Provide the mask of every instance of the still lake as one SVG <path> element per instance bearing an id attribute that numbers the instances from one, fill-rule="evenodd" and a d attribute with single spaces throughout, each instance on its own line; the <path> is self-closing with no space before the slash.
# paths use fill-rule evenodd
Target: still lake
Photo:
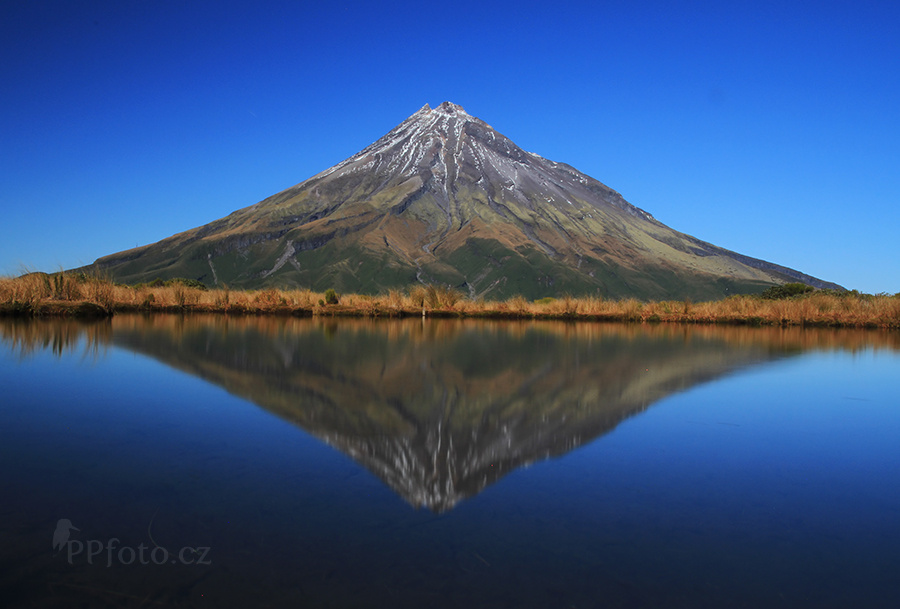
<path id="1" fill-rule="evenodd" d="M 156 315 L 115 317 L 101 322 L 0 320 L 0 605 L 7 607 L 750 607 L 900 607 L 900 333 L 882 331 L 443 320 L 355 320 Z"/>

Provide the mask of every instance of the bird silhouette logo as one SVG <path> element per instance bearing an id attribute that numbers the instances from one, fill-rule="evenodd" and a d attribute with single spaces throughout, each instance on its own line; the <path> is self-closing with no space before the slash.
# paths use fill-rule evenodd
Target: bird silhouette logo
<path id="1" fill-rule="evenodd" d="M 57 553 L 67 544 L 72 530 L 77 531 L 81 530 L 75 527 L 74 527 L 69 519 L 60 519 L 57 523 L 53 536 L 53 548 Z"/>

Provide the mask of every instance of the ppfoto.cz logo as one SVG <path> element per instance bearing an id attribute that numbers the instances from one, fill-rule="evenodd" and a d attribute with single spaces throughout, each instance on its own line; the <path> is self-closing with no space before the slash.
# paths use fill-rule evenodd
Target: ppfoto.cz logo
<path id="1" fill-rule="evenodd" d="M 120 539 L 113 537 L 104 542 L 96 539 L 84 540 L 70 539 L 71 531 L 80 531 L 67 519 L 59 519 L 53 537 L 53 549 L 56 554 L 65 549 L 69 565 L 85 559 L 88 564 L 105 564 L 108 568 L 115 564 L 128 565 L 137 564 L 146 565 L 151 564 L 212 565 L 208 556 L 210 548 L 185 546 L 172 553 L 166 548 L 155 543 L 153 548 L 143 543 L 133 547 L 120 544 Z"/>

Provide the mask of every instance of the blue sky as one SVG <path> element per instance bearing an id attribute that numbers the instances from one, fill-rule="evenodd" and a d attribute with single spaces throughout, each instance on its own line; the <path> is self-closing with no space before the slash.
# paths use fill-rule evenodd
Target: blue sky
<path id="1" fill-rule="evenodd" d="M 867 292 L 900 291 L 900 2 L 594 2 L 590 3 L 468 2 L 391 3 L 213 2 L 186 0 L 53 1 L 3 2 L 0 19 L 0 273 L 69 268 L 212 221 L 302 181 L 362 149 L 426 103 L 456 102 L 531 152 L 569 164 L 607 184 L 669 226 L 715 244 Z"/>

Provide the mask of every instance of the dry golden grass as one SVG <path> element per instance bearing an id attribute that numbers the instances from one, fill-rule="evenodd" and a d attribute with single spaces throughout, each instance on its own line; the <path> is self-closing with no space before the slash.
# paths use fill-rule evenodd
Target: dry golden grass
<path id="1" fill-rule="evenodd" d="M 340 294 L 338 304 L 326 305 L 326 294 L 304 289 L 283 290 L 272 288 L 261 290 L 202 289 L 176 282 L 165 285 L 122 286 L 103 279 L 66 273 L 30 273 L 16 278 L 0 278 L 0 312 L 37 315 L 72 313 L 74 303 L 88 303 L 104 311 L 185 311 L 263 314 L 274 313 L 309 315 L 350 315 L 374 317 L 387 317 L 417 315 L 541 319 L 581 319 L 642 322 L 717 323 L 789 326 L 831 326 L 900 328 L 900 295 L 871 295 L 856 293 L 813 292 L 789 299 L 772 300 L 740 295 L 710 302 L 672 301 L 642 302 L 635 299 L 607 300 L 595 296 L 547 298 L 532 302 L 519 295 L 504 301 L 471 300 L 457 290 L 443 286 L 415 285 L 405 291 L 393 290 L 380 295 Z"/>

